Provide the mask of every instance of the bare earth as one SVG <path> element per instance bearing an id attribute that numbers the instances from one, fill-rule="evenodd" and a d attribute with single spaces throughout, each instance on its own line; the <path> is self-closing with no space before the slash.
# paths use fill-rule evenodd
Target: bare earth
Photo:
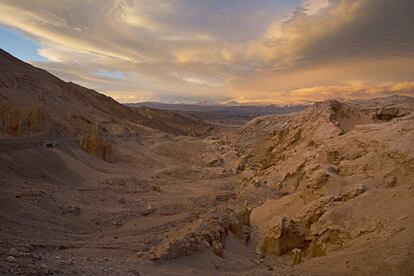
<path id="1" fill-rule="evenodd" d="M 414 98 L 400 96 L 351 102 L 329 101 L 318 103 L 299 113 L 256 117 L 240 129 L 213 126 L 180 112 L 145 109 L 133 110 L 95 92 L 60 80 L 45 72 L 25 64 L 2 52 L 0 56 L 0 274 L 7 275 L 414 275 Z"/>

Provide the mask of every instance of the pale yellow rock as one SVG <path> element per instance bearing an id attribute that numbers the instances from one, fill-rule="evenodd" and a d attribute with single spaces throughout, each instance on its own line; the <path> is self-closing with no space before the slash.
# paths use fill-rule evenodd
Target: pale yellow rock
<path id="1" fill-rule="evenodd" d="M 300 263 L 301 263 L 302 259 L 302 257 L 303 253 L 301 249 L 296 248 L 292 250 L 292 265 L 296 265 Z"/>

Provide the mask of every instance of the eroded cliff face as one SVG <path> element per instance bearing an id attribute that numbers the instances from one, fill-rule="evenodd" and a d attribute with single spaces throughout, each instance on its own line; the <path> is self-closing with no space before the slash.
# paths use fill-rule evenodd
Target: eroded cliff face
<path id="1" fill-rule="evenodd" d="M 45 113 L 42 109 L 38 108 L 17 109 L 9 104 L 4 104 L 0 106 L 0 129 L 1 133 L 11 136 L 16 137 L 29 136 L 32 134 L 42 133 L 45 134 L 48 132 L 48 126 L 52 123 L 47 113 Z"/>
<path id="2" fill-rule="evenodd" d="M 103 160 L 109 162 L 113 159 L 112 156 L 113 156 L 112 149 L 112 144 L 104 139 L 105 138 L 100 137 L 95 134 L 96 135 L 87 135 L 89 136 L 81 135 L 79 137 L 79 143 L 80 145 L 86 152 Z"/>
<path id="3" fill-rule="evenodd" d="M 291 250 L 301 250 L 305 261 L 314 257 L 330 255 L 334 252 L 346 252 L 348 247 L 356 244 L 360 247 L 368 246 L 368 240 L 375 239 L 377 243 L 371 248 L 380 248 L 382 243 L 392 240 L 391 236 L 398 234 L 409 238 L 414 228 L 414 219 L 409 209 L 414 207 L 413 181 L 414 177 L 414 98 L 394 96 L 387 98 L 355 102 L 329 101 L 318 103 L 305 111 L 294 115 L 258 117 L 246 125 L 238 142 L 243 162 L 239 169 L 245 189 L 252 193 L 260 194 L 262 190 L 275 190 L 284 196 L 280 199 L 270 199 L 258 203 L 252 214 L 252 224 L 257 227 L 258 236 L 255 241 L 259 250 L 266 254 L 278 255 L 293 254 Z"/>

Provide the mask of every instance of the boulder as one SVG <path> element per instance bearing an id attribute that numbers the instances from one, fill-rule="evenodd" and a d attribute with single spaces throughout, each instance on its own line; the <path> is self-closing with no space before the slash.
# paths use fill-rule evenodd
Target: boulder
<path id="1" fill-rule="evenodd" d="M 16 262 L 16 258 L 12 256 L 8 256 L 6 259 L 7 262 Z"/>
<path id="2" fill-rule="evenodd" d="M 395 176 L 391 175 L 388 175 L 384 177 L 383 181 L 384 185 L 386 188 L 390 188 L 395 187 L 397 182 L 397 178 Z"/>
<path id="3" fill-rule="evenodd" d="M 222 158 L 218 157 L 213 157 L 209 159 L 205 162 L 205 166 L 208 167 L 219 167 L 224 165 L 224 160 Z"/>
<path id="4" fill-rule="evenodd" d="M 19 250 L 14 249 L 16 248 L 12 248 L 9 250 L 9 254 L 14 257 L 16 257 L 20 255 L 18 251 Z"/>
<path id="5" fill-rule="evenodd" d="M 213 243 L 213 247 L 212 249 L 214 254 L 220 257 L 223 257 L 224 251 L 224 247 L 222 243 L 217 241 L 214 241 Z"/>

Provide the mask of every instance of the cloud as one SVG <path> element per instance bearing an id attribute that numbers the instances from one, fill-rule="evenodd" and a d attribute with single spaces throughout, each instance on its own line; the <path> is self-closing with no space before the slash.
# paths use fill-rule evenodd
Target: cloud
<path id="1" fill-rule="evenodd" d="M 272 63 L 297 66 L 309 66 L 326 62 L 358 58 L 370 58 L 414 55 L 414 35 L 412 31 L 412 17 L 414 13 L 414 2 L 407 0 L 397 0 L 393 1 L 381 0 L 350 0 L 322 1 L 307 1 L 305 5 L 295 10 L 291 16 L 282 23 L 277 22 L 270 27 L 265 34 L 262 41 L 258 41 L 252 45 L 252 52 L 261 53 L 267 61 L 272 59 Z"/>
<path id="2" fill-rule="evenodd" d="M 283 104 L 288 102 L 291 103 L 306 103 L 318 100 L 341 99 L 363 99 L 375 97 L 380 97 L 396 95 L 414 96 L 414 81 L 409 82 L 391 83 L 383 83 L 377 84 L 360 82 L 338 85 L 316 86 L 290 90 L 277 90 L 269 92 L 261 97 L 249 97 L 241 96 L 233 98 L 227 101 L 235 103 L 245 104 L 250 103 L 265 104 L 274 103 Z"/>
<path id="3" fill-rule="evenodd" d="M 338 96 L 369 95 L 367 86 L 371 85 L 375 91 L 379 87 L 388 89 L 414 81 L 414 36 L 412 29 L 414 14 L 414 2 L 410 0 L 261 0 L 254 1 L 188 0 L 98 0 L 79 1 L 41 0 L 34 5 L 30 0 L 0 0 L 0 23 L 19 30 L 38 42 L 40 46 L 39 54 L 47 61 L 32 63 L 52 72 L 65 79 L 96 89 L 121 101 L 142 100 L 184 101 L 241 99 L 245 101 L 257 101 L 264 99 L 269 102 L 308 100 Z M 364 91 L 355 89 L 355 83 L 364 84 Z M 398 88 L 395 93 L 410 93 Z M 338 88 L 350 88 L 348 93 Z"/>

